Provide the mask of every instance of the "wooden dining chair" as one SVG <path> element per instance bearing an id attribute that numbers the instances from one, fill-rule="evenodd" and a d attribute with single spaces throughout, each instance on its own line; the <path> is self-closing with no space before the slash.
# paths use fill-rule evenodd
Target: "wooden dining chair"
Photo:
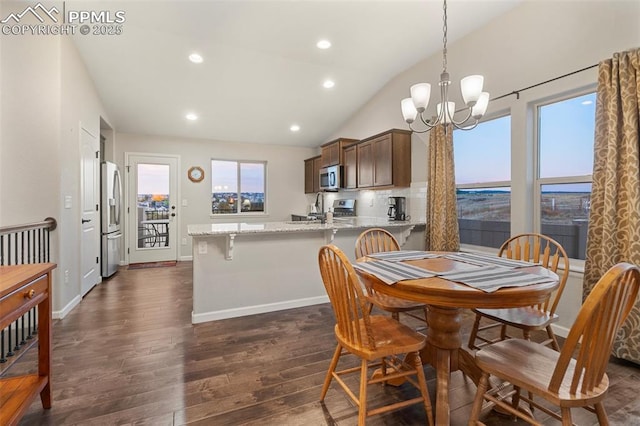
<path id="1" fill-rule="evenodd" d="M 620 263 L 609 269 L 592 290 L 583 304 L 560 352 L 556 351 L 541 344 L 521 339 L 510 339 L 487 346 L 476 353 L 476 363 L 482 372 L 468 425 L 479 424 L 478 419 L 485 399 L 514 415 L 532 424 L 538 424 L 533 417 L 518 409 L 521 399 L 567 425 L 571 425 L 571 407 L 581 407 L 596 413 L 599 424 L 604 425 L 609 424 L 603 402 L 609 383 L 606 370 L 614 339 L 619 329 L 635 304 L 640 284 L 640 270 L 637 266 L 626 263 Z M 496 394 L 496 389 L 488 390 L 490 374 L 512 384 L 513 392 Z M 560 408 L 560 415 L 535 401 L 533 397 L 540 397 Z M 511 395 L 511 404 L 507 404 L 503 399 Z M 532 397 L 525 397 L 520 390 L 526 390 Z"/>
<path id="2" fill-rule="evenodd" d="M 344 253 L 334 245 L 326 245 L 319 250 L 319 266 L 323 282 L 327 292 L 336 318 L 335 335 L 338 342 L 321 391 L 320 401 L 324 400 L 332 379 L 336 380 L 359 409 L 358 424 L 364 426 L 366 417 L 420 403 L 424 405 L 429 424 L 433 426 L 433 414 L 419 351 L 426 345 L 426 338 L 410 328 L 387 316 L 371 315 L 356 273 Z M 396 378 L 405 378 L 420 391 L 420 396 L 371 409 L 367 407 L 367 386 L 376 383 L 383 383 Z M 360 357 L 360 366 L 336 371 L 340 356 L 350 354 Z M 359 394 L 358 398 L 341 377 L 342 375 L 360 372 Z M 369 378 L 368 368 L 380 368 L 382 373 L 379 377 Z M 415 359 L 410 366 L 401 358 L 401 354 L 413 354 L 406 359 Z"/>
<path id="3" fill-rule="evenodd" d="M 386 295 L 376 292 L 370 284 L 365 281 L 366 297 L 372 307 L 375 306 L 384 311 L 390 312 L 394 319 L 399 320 L 399 314 L 402 313 L 421 321 L 427 323 L 427 306 L 424 304 L 394 297 Z M 400 250 L 400 245 L 394 236 L 389 232 L 381 228 L 370 228 L 361 233 L 357 239 L 355 245 L 355 255 L 356 259 L 374 253 Z M 420 314 L 416 313 L 419 309 Z"/>
<path id="4" fill-rule="evenodd" d="M 544 343 L 559 351 L 559 346 L 551 325 L 558 320 L 559 316 L 555 313 L 567 281 L 569 273 L 569 259 L 563 247 L 556 241 L 548 236 L 532 233 L 526 233 L 512 237 L 502 244 L 498 256 L 507 258 L 531 262 L 539 265 L 555 273 L 560 273 L 558 289 L 543 303 L 529 307 L 498 309 L 474 309 L 475 319 L 470 335 L 468 345 L 472 350 L 512 337 L 507 334 L 507 325 L 521 330 L 525 339 L 530 340 L 531 332 L 535 330 L 546 330 L 547 338 Z M 486 331 L 497 327 L 501 328 L 499 337 L 491 337 Z M 492 321 L 482 326 L 480 324 L 482 319 Z"/>

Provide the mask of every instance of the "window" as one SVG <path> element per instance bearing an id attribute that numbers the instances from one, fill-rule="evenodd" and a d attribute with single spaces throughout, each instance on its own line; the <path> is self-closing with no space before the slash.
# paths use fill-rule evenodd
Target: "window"
<path id="1" fill-rule="evenodd" d="M 538 107 L 538 168 L 537 189 L 539 210 L 537 219 L 541 233 L 548 235 L 558 241 L 565 249 L 570 258 L 585 259 L 587 229 L 590 206 L 595 120 L 595 92 L 584 95 L 544 105 Z"/>
<path id="2" fill-rule="evenodd" d="M 453 136 L 458 218 L 461 243 L 492 247 L 498 247 L 510 236 L 511 194 L 511 120 L 509 115 L 480 123 L 474 130 L 454 130 Z"/>
<path id="3" fill-rule="evenodd" d="M 211 161 L 212 191 L 212 214 L 264 213 L 265 209 L 266 177 L 266 162 L 215 160 Z"/>

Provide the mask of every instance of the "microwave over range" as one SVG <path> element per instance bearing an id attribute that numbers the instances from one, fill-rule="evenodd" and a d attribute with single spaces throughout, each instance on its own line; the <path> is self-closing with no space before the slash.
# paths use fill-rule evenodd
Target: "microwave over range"
<path id="1" fill-rule="evenodd" d="M 320 169 L 320 176 L 319 181 L 321 190 L 336 191 L 342 187 L 341 182 L 341 176 L 342 166 L 336 165 Z"/>

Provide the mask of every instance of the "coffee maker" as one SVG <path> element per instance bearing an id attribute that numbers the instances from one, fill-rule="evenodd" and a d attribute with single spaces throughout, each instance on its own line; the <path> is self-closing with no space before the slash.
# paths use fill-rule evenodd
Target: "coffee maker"
<path id="1" fill-rule="evenodd" d="M 388 202 L 389 206 L 388 213 L 389 220 L 402 221 L 406 220 L 406 197 L 389 197 Z"/>

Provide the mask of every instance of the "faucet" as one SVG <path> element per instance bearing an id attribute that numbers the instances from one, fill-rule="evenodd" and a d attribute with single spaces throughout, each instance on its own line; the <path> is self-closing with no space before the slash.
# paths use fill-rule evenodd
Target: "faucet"
<path id="1" fill-rule="evenodd" d="M 324 212 L 324 192 L 318 192 L 316 195 L 315 205 L 317 210 L 319 209 L 321 223 L 324 224 L 325 217 Z"/>
<path id="2" fill-rule="evenodd" d="M 319 209 L 319 213 L 324 214 L 324 197 L 323 192 L 319 192 L 316 194 L 316 198 L 315 203 L 316 209 Z M 319 201 L 320 199 L 320 203 Z"/>

